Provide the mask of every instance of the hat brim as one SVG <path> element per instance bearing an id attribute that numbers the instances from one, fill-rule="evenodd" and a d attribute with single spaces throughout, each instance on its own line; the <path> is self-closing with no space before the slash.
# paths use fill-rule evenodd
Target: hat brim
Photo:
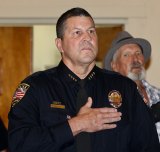
<path id="1" fill-rule="evenodd" d="M 104 63 L 105 69 L 111 70 L 111 62 L 113 58 L 113 56 L 117 50 L 118 49 L 122 46 L 126 44 L 138 44 L 141 48 L 142 49 L 145 61 L 146 62 L 147 62 L 151 55 L 151 47 L 150 43 L 146 40 L 141 38 L 129 38 L 131 39 L 127 39 L 122 41 L 118 43 L 113 47 L 112 47 L 109 49 L 105 58 L 105 65 Z"/>

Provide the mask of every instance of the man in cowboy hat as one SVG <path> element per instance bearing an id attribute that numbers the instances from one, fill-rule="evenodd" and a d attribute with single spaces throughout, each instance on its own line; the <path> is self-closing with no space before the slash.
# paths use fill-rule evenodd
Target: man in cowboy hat
<path id="1" fill-rule="evenodd" d="M 134 81 L 137 85 L 138 90 L 141 95 L 142 96 L 145 103 L 150 107 L 154 117 L 156 123 L 157 131 L 159 135 L 159 141 L 160 139 L 160 89 L 157 88 L 149 84 L 145 79 L 145 67 L 144 69 L 145 64 L 149 59 L 151 55 L 151 46 L 149 42 L 145 39 L 139 38 L 135 38 L 127 32 L 125 31 L 121 31 L 113 41 L 110 49 L 109 49 L 105 58 L 105 69 L 110 70 L 112 70 L 118 72 L 123 75 L 128 77 Z"/>

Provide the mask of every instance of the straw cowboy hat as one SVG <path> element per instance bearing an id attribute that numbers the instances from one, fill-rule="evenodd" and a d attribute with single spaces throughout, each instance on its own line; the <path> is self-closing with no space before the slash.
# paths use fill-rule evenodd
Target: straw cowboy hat
<path id="1" fill-rule="evenodd" d="M 122 46 L 126 44 L 138 44 L 141 48 L 144 56 L 145 62 L 150 58 L 151 54 L 151 44 L 146 39 L 138 38 L 134 38 L 132 35 L 125 31 L 120 32 L 117 36 L 116 39 L 114 39 L 110 48 L 107 53 L 107 55 L 106 55 L 104 63 L 105 69 L 110 70 L 111 70 L 111 63 L 113 56 L 117 50 L 118 49 Z"/>

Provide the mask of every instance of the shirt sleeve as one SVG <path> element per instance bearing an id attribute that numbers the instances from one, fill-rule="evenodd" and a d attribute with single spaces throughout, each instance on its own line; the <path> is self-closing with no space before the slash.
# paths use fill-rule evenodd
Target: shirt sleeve
<path id="1" fill-rule="evenodd" d="M 22 86 L 17 88 L 22 88 L 22 90 L 20 91 L 16 91 L 17 95 L 14 95 L 15 102 L 12 103 L 12 105 L 11 109 L 9 113 L 9 150 L 13 152 L 26 152 L 30 151 L 41 152 L 57 152 L 74 141 L 74 138 L 67 120 L 59 122 L 53 124 L 48 126 L 43 124 L 43 121 L 41 121 L 41 115 L 39 102 L 37 96 L 38 96 L 37 92 L 37 88 L 32 87 L 34 86 L 29 86 L 22 94 L 22 92 L 24 86 Z M 55 122 L 54 117 L 53 120 Z"/>

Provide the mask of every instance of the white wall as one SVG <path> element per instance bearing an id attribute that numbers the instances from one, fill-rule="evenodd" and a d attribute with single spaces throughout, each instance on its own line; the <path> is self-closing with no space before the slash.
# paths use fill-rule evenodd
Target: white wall
<path id="1" fill-rule="evenodd" d="M 48 25 L 46 26 L 42 25 L 40 26 L 36 25 L 38 26 L 33 26 L 33 61 L 33 72 L 46 69 L 47 68 L 51 67 L 56 66 L 59 61 L 60 61 L 61 57 L 59 52 L 55 45 L 55 40 L 56 36 L 55 27 L 54 25 Z"/>
<path id="2" fill-rule="evenodd" d="M 118 22 L 125 22 L 125 29 L 129 31 L 132 34 L 137 37 L 142 37 L 147 39 L 151 42 L 152 46 L 152 60 L 151 65 L 147 72 L 147 80 L 156 86 L 160 87 L 160 71 L 159 73 L 160 57 L 160 23 L 159 17 L 160 11 L 159 7 L 160 5 L 160 0 L 99 0 L 101 1 L 93 0 L 44 0 L 13 0 L 15 1 L 7 0 L 0 0 L 1 5 L 0 6 L 0 24 L 4 25 L 5 24 L 9 24 L 13 23 L 17 24 L 34 24 L 38 23 L 43 24 L 50 24 L 55 23 L 57 19 L 63 12 L 72 7 L 78 6 L 87 9 L 92 15 L 95 19 L 96 22 L 103 22 L 107 23 Z M 39 51 L 35 50 L 34 55 L 34 69 L 38 69 L 40 64 L 45 64 L 45 65 L 49 64 L 48 61 L 54 60 L 50 50 L 54 49 L 46 46 L 45 48 L 38 48 L 41 49 L 41 55 Z M 44 59 L 44 53 L 47 56 Z M 51 28 L 49 31 L 52 32 Z M 45 52 L 42 51 L 45 50 Z"/>

